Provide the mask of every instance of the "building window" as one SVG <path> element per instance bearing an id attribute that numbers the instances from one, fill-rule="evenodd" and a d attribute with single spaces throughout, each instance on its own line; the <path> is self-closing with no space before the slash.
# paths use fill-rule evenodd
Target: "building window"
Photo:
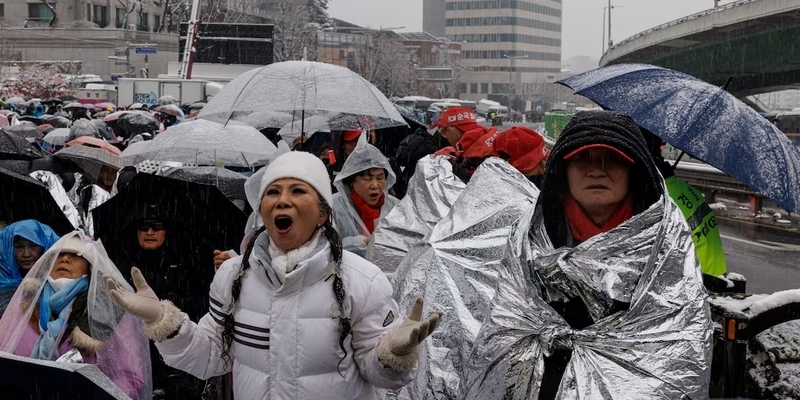
<path id="1" fill-rule="evenodd" d="M 108 24 L 108 8 L 105 6 L 97 5 L 93 5 L 92 16 L 93 17 L 92 21 L 100 27 L 105 28 Z"/>
<path id="2" fill-rule="evenodd" d="M 121 8 L 117 8 L 116 11 L 116 19 L 115 24 L 116 28 L 121 29 L 127 28 L 125 25 L 127 12 L 126 11 L 126 10 Z"/>
<path id="3" fill-rule="evenodd" d="M 42 3 L 28 3 L 28 19 L 36 21 L 48 21 L 53 18 L 53 14 L 49 7 Z M 51 6 L 56 7 L 52 3 Z"/>
<path id="4" fill-rule="evenodd" d="M 467 83 L 461 83 L 460 88 L 461 93 L 466 93 L 467 91 Z"/>
<path id="5" fill-rule="evenodd" d="M 137 13 L 137 30 L 142 31 L 149 31 L 149 20 L 148 22 L 149 15 L 148 13 L 144 13 L 141 12 Z"/>
<path id="6" fill-rule="evenodd" d="M 86 17 L 87 21 L 92 21 L 92 6 L 91 4 L 87 4 L 86 7 Z"/>
<path id="7" fill-rule="evenodd" d="M 0 4 L 0 19 L 4 19 L 4 4 Z"/>
<path id="8" fill-rule="evenodd" d="M 478 84 L 476 83 L 471 83 L 470 86 L 470 93 L 478 93 Z"/>
<path id="9" fill-rule="evenodd" d="M 488 94 L 489 88 L 489 84 L 487 83 L 481 83 L 481 93 L 484 94 Z"/>
<path id="10" fill-rule="evenodd" d="M 157 32 L 159 29 L 161 25 L 161 16 L 159 15 L 154 15 L 154 21 L 153 28 L 153 32 Z"/>

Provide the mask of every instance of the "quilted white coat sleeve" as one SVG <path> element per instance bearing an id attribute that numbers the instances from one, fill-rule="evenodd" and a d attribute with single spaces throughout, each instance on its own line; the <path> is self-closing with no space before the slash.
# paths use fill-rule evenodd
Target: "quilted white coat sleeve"
<path id="1" fill-rule="evenodd" d="M 364 282 L 368 287 L 362 288 L 367 292 L 366 301 L 354 304 L 352 325 L 353 333 L 353 340 L 352 344 L 355 351 L 355 358 L 362 376 L 367 381 L 378 387 L 386 389 L 397 389 L 410 383 L 416 375 L 416 367 L 406 372 L 395 371 L 385 366 L 379 359 L 377 351 L 378 342 L 384 337 L 386 332 L 399 326 L 402 322 L 404 315 L 400 313 L 399 308 L 392 296 L 392 287 L 385 275 L 379 271 L 371 281 Z M 345 257 L 345 262 L 350 261 Z M 359 262 L 365 262 L 362 258 Z"/>
<path id="2" fill-rule="evenodd" d="M 233 354 L 230 354 L 230 362 L 226 363 L 222 355 L 222 336 L 223 328 L 220 323 L 221 319 L 212 312 L 207 313 L 197 324 L 190 320 L 186 314 L 182 313 L 183 320 L 178 333 L 172 338 L 155 343 L 166 364 L 172 367 L 189 373 L 200 379 L 204 379 L 225 374 L 231 371 L 233 366 Z M 231 291 L 233 282 L 239 273 L 242 256 L 226 260 L 217 272 L 211 286 L 210 295 L 212 300 L 228 305 L 232 304 Z"/>

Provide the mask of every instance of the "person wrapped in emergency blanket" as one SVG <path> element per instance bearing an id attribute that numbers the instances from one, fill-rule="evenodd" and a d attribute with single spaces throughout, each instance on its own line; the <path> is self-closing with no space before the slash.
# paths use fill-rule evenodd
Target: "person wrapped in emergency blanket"
<path id="1" fill-rule="evenodd" d="M 696 399 L 707 398 L 710 375 L 712 334 L 710 311 L 690 233 L 680 210 L 665 194 L 664 182 L 651 159 L 638 126 L 626 115 L 605 111 L 579 112 L 563 130 L 547 164 L 539 197 L 531 220 L 520 219 L 512 228 L 503 261 L 499 264 L 495 295 L 475 341 L 462 378 L 459 399 Z"/>

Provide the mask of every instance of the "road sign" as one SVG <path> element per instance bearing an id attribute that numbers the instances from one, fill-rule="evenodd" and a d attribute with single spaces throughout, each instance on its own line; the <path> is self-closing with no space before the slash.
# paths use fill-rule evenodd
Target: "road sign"
<path id="1" fill-rule="evenodd" d="M 136 47 L 135 49 L 135 53 L 138 54 L 157 54 L 157 48 L 155 47 Z"/>

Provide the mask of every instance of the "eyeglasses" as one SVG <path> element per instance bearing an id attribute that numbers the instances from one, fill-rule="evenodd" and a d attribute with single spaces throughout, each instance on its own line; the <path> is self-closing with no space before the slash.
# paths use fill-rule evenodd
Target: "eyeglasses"
<path id="1" fill-rule="evenodd" d="M 165 229 L 164 223 L 157 221 L 142 221 L 138 226 L 138 231 L 145 232 L 151 229 L 154 231 L 160 231 Z"/>

